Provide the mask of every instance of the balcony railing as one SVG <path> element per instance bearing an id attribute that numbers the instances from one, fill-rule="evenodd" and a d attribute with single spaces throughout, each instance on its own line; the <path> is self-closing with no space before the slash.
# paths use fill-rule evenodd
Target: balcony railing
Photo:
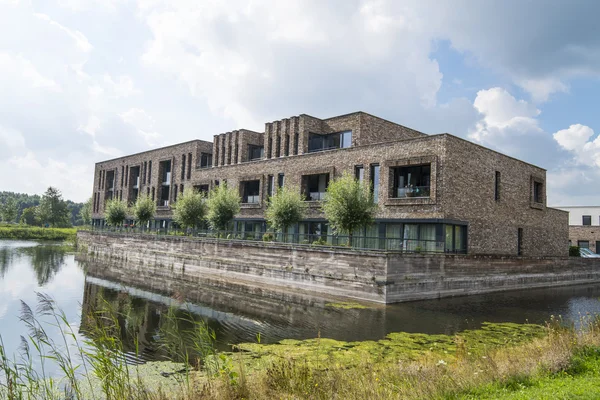
<path id="1" fill-rule="evenodd" d="M 397 188 L 396 193 L 396 198 L 402 198 L 425 197 L 430 197 L 430 186 L 409 186 L 411 187 Z"/>
<path id="2" fill-rule="evenodd" d="M 169 200 L 159 200 L 159 207 L 168 207 L 169 205 Z"/>
<path id="3" fill-rule="evenodd" d="M 139 189 L 139 185 L 140 179 L 141 178 L 137 177 L 133 186 L 134 189 Z"/>
<path id="4" fill-rule="evenodd" d="M 248 204 L 255 204 L 259 203 L 260 199 L 260 196 L 258 195 L 252 195 L 248 196 L 245 196 L 243 200 L 243 203 Z"/>
<path id="5" fill-rule="evenodd" d="M 310 192 L 308 195 L 308 200 L 306 201 L 321 201 L 325 200 L 326 196 L 326 192 Z"/>
<path id="6" fill-rule="evenodd" d="M 246 240 L 263 242 L 265 241 L 292 244 L 302 246 L 315 246 L 332 248 L 369 250 L 382 251 L 380 250 L 417 254 L 442 253 L 466 254 L 466 248 L 454 250 L 446 249 L 444 241 L 375 237 L 355 235 L 351 238 L 344 235 L 336 235 L 291 233 L 285 234 L 272 232 L 256 231 L 247 232 L 239 231 L 212 231 L 192 229 L 185 230 L 174 228 L 144 228 L 125 225 L 121 227 L 93 226 L 92 231 L 106 231 L 127 234 L 150 234 L 184 236 L 230 241 Z"/>

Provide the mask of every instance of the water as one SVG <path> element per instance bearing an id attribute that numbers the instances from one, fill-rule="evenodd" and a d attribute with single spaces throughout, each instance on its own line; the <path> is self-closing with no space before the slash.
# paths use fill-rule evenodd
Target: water
<path id="1" fill-rule="evenodd" d="M 190 310 L 196 318 L 205 320 L 216 333 L 220 350 L 231 350 L 231 344 L 256 341 L 259 334 L 262 343 L 271 343 L 286 338 L 304 339 L 318 336 L 350 341 L 382 339 L 387 333 L 402 331 L 434 334 L 438 333 L 451 334 L 467 329 L 477 328 L 484 322 L 545 323 L 551 315 L 560 316 L 567 322 L 578 322 L 582 315 L 600 313 L 600 284 L 592 285 L 530 290 L 415 302 L 348 310 L 332 308 L 321 298 L 292 296 L 286 301 L 269 296 L 237 292 L 200 286 L 201 298 L 194 304 L 184 303 L 183 307 Z M 171 297 L 178 295 L 153 293 L 93 277 L 86 277 L 84 266 L 60 246 L 26 241 L 0 241 L 0 335 L 8 352 L 17 352 L 23 335 L 28 332 L 19 318 L 22 300 L 32 306 L 36 306 L 36 291 L 50 295 L 65 313 L 68 320 L 80 339 L 85 339 L 86 321 L 81 315 L 105 299 L 127 316 L 120 319 L 129 326 L 135 323 L 142 360 L 161 359 L 164 355 L 156 342 L 159 325 L 169 306 L 180 303 Z M 123 337 L 129 351 L 134 352 L 133 337 L 124 330 Z M 58 328 L 47 326 L 48 335 L 56 340 L 62 340 Z"/>

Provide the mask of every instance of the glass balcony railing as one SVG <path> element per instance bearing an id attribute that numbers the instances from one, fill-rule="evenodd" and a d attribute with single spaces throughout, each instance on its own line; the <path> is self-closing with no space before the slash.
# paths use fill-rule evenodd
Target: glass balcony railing
<path id="1" fill-rule="evenodd" d="M 325 200 L 326 194 L 326 192 L 310 192 L 308 196 L 308 201 L 321 201 Z"/>
<path id="2" fill-rule="evenodd" d="M 171 179 L 171 172 L 168 172 L 164 174 L 163 179 L 162 185 L 166 186 L 170 185 Z"/>
<path id="3" fill-rule="evenodd" d="M 396 198 L 401 198 L 424 197 L 430 197 L 430 186 L 409 186 L 402 188 L 397 188 L 396 193 Z"/>
<path id="4" fill-rule="evenodd" d="M 243 200 L 244 200 L 243 203 L 248 204 L 254 204 L 259 203 L 260 199 L 260 196 L 258 195 L 251 195 L 249 196 L 245 196 Z"/>
<path id="5" fill-rule="evenodd" d="M 138 177 L 137 177 L 134 183 L 133 188 L 135 189 L 139 189 L 140 178 Z"/>

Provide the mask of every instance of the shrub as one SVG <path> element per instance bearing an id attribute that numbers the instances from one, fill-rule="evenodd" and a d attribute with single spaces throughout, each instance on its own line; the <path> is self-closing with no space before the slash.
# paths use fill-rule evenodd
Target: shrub
<path id="1" fill-rule="evenodd" d="M 206 203 L 208 207 L 207 219 L 211 229 L 220 230 L 226 230 L 229 226 L 236 214 L 239 214 L 241 200 L 239 194 L 232 189 L 229 189 L 225 183 L 215 188 L 210 192 Z"/>
<path id="2" fill-rule="evenodd" d="M 355 177 L 348 173 L 344 173 L 344 175 L 332 181 L 327 188 L 327 195 L 322 207 L 323 211 L 333 230 L 337 235 L 341 232 L 347 232 L 351 243 L 353 232 L 358 228 L 366 226 L 372 223 L 374 214 L 377 207 L 373 200 L 373 197 L 367 185 L 358 181 Z"/>
<path id="3" fill-rule="evenodd" d="M 580 252 L 580 248 L 577 246 L 570 246 L 569 249 L 569 256 L 575 257 L 579 257 L 581 256 Z"/>
<path id="4" fill-rule="evenodd" d="M 112 199 L 107 202 L 105 212 L 105 218 L 109 226 L 116 226 L 121 225 L 127 216 L 127 206 L 125 202 L 117 199 Z"/>
<path id="5" fill-rule="evenodd" d="M 177 202 L 174 206 L 173 218 L 182 228 L 193 228 L 201 225 L 206 215 L 207 207 L 204 194 L 195 191 L 193 188 L 187 187 L 182 196 L 178 198 Z"/>
<path id="6" fill-rule="evenodd" d="M 306 208 L 306 204 L 303 199 L 298 188 L 293 189 L 286 187 L 278 189 L 275 195 L 270 197 L 266 211 L 265 216 L 270 226 L 274 229 L 280 231 L 285 235 L 287 232 L 287 228 L 299 222 L 304 216 Z"/>
<path id="7" fill-rule="evenodd" d="M 156 211 L 156 203 L 147 195 L 140 195 L 137 199 L 133 206 L 132 211 L 135 218 L 138 223 L 141 227 L 145 227 L 149 221 L 153 219 Z"/>
<path id="8" fill-rule="evenodd" d="M 262 240 L 265 242 L 270 242 L 274 241 L 274 237 L 273 233 L 269 232 L 268 232 L 263 235 Z"/>

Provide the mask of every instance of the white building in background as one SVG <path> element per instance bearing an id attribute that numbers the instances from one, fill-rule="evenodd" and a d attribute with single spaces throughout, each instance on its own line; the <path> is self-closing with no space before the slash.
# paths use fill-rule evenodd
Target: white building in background
<path id="1" fill-rule="evenodd" d="M 592 251 L 600 254 L 600 206 L 569 206 L 565 207 L 554 207 L 569 212 L 569 239 L 570 245 L 588 248 Z"/>

